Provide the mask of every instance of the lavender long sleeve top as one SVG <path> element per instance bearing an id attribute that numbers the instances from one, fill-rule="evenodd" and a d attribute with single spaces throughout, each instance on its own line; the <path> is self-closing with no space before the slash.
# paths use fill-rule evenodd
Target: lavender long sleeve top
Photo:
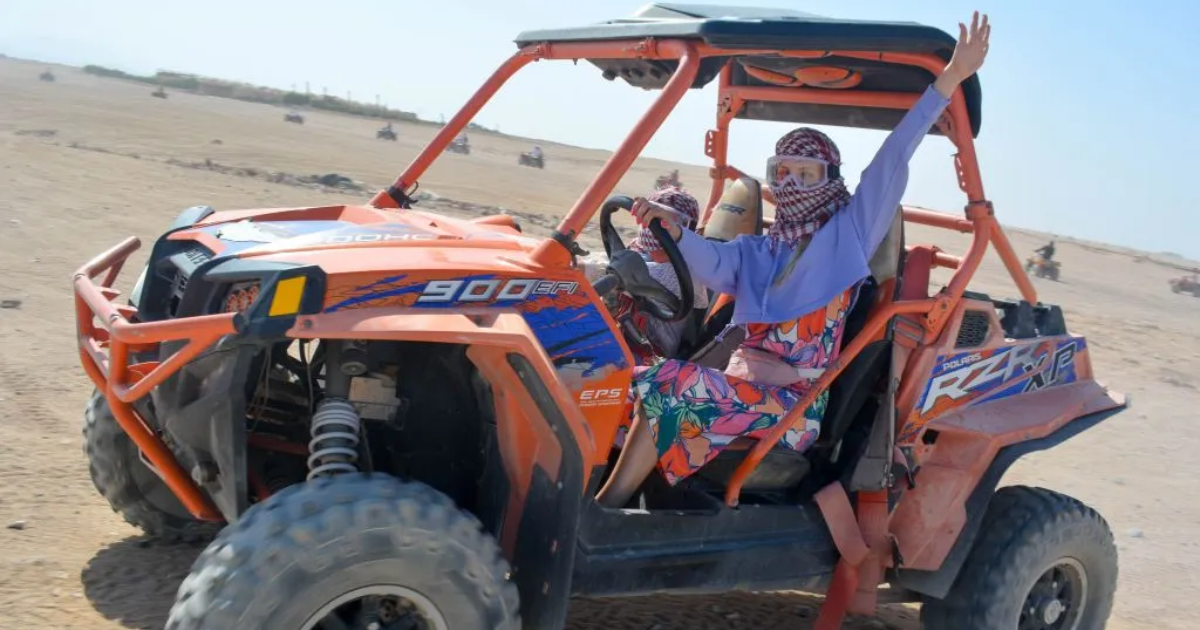
<path id="1" fill-rule="evenodd" d="M 681 252 L 695 277 L 707 287 L 735 298 L 732 325 L 788 322 L 827 305 L 834 297 L 870 275 L 868 262 L 886 235 L 907 186 L 910 158 L 949 102 L 930 86 L 887 138 L 860 178 L 860 182 L 847 205 L 840 210 L 815 234 L 789 273 L 783 274 L 794 252 L 794 247 L 782 244 L 772 245 L 768 236 L 740 236 L 726 243 L 709 241 L 685 229 L 679 242 Z"/>

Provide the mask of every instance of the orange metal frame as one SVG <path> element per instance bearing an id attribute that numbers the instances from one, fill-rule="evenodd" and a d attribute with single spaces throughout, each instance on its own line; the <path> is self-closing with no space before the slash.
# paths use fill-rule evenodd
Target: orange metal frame
<path id="1" fill-rule="evenodd" d="M 183 504 L 196 518 L 218 520 L 219 513 L 131 404 L 223 337 L 236 331 L 240 322 L 232 313 L 153 323 L 129 323 L 134 309 L 112 303 L 118 294 L 111 287 L 125 259 L 139 246 L 137 239 L 129 239 L 86 264 L 74 276 L 80 355 L 88 375 L 111 403 L 115 417 Z M 528 45 L 503 63 L 396 180 L 391 190 L 410 191 L 418 179 L 492 96 L 519 70 L 536 60 L 633 59 L 679 60 L 679 65 L 661 93 L 560 222 L 556 232 L 572 238 L 579 234 L 695 80 L 702 58 L 717 56 L 730 57 L 772 54 L 814 59 L 832 54 L 921 67 L 936 75 L 945 63 L 934 56 L 863 51 L 779 51 L 715 49 L 695 40 L 642 40 Z M 792 412 L 752 449 L 728 488 L 726 502 L 735 506 L 744 481 L 775 442 L 802 417 L 800 412 L 814 400 L 892 317 L 903 314 L 920 316 L 926 344 L 937 338 L 990 245 L 995 248 L 1026 300 L 1036 303 L 1036 294 L 984 194 L 963 94 L 958 91 L 939 125 L 957 149 L 955 164 L 959 183 L 967 198 L 965 219 L 916 209 L 904 209 L 904 220 L 974 234 L 972 244 L 962 258 L 939 254 L 933 263 L 958 270 L 948 286 L 934 298 L 894 302 L 881 309 Z M 748 100 L 908 109 L 915 100 L 915 95 L 875 92 L 825 90 L 801 87 L 733 87 L 728 64 L 720 75 L 720 103 L 715 130 L 708 132 L 705 151 L 713 160 L 713 185 L 705 219 L 721 194 L 725 179 L 741 176 L 727 161 L 729 124 Z M 532 252 L 532 263 L 549 267 L 569 267 L 573 258 L 562 242 L 548 237 Z M 172 341 L 186 342 L 182 349 L 163 362 L 129 364 L 131 352 Z M 370 201 L 377 208 L 396 208 L 397 200 L 386 190 Z M 97 285 L 93 280 L 103 272 L 106 277 Z"/>
<path id="2" fill-rule="evenodd" d="M 131 237 L 88 262 L 75 273 L 74 282 L 79 350 L 84 369 L 95 385 L 105 396 L 118 423 L 135 443 L 171 490 L 191 514 L 202 520 L 221 520 L 221 515 L 155 432 L 151 430 L 133 408 L 132 404 L 226 335 L 236 332 L 240 323 L 236 314 L 211 315 L 163 322 L 130 323 L 129 318 L 137 311 L 131 307 L 115 305 L 113 301 L 119 294 L 111 287 L 129 255 L 141 245 L 139 239 Z M 184 341 L 185 345 L 165 361 L 130 364 L 131 352 L 172 341 Z M 93 280 L 102 273 L 106 275 L 98 286 Z"/>
<path id="3" fill-rule="evenodd" d="M 694 40 L 642 40 L 529 45 L 507 60 L 397 179 L 394 188 L 408 190 L 467 123 L 515 72 L 533 60 L 624 59 L 634 58 L 680 60 L 677 69 L 647 113 L 639 121 L 557 227 L 558 233 L 572 238 L 582 230 L 695 79 L 702 58 L 714 56 L 758 56 L 772 54 L 802 58 L 818 58 L 833 55 L 918 67 L 938 76 L 946 61 L 932 55 L 862 51 L 783 51 L 715 49 Z M 913 208 L 904 208 L 905 221 L 973 234 L 972 244 L 961 258 L 937 252 L 933 264 L 957 270 L 948 286 L 933 298 L 895 302 L 873 315 L 864 329 L 785 418 L 754 446 L 734 475 L 726 494 L 726 503 L 736 506 L 743 483 L 771 447 L 802 417 L 802 411 L 817 398 L 892 317 L 902 314 L 922 316 L 925 344 L 935 340 L 961 298 L 990 245 L 995 248 L 1025 300 L 1036 304 L 1037 296 L 1000 224 L 996 221 L 991 203 L 986 200 L 963 93 L 957 90 L 938 127 L 958 149 L 954 161 L 958 182 L 967 199 L 965 219 Z M 732 85 L 732 65 L 726 64 L 719 77 L 719 106 L 715 129 L 706 134 L 705 152 L 713 161 L 711 194 L 701 225 L 705 222 L 722 193 L 725 180 L 743 176 L 727 162 L 729 125 L 748 101 L 763 101 L 910 109 L 917 95 L 866 91 L 844 91 L 799 87 L 752 87 Z M 569 264 L 571 254 L 559 240 L 547 239 L 532 254 L 537 264 L 557 266 Z M 396 201 L 383 191 L 371 203 L 381 207 L 395 207 Z"/>

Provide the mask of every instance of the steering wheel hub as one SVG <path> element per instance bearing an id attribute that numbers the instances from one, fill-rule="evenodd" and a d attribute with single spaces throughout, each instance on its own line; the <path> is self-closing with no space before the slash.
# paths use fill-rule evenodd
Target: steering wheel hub
<path id="1" fill-rule="evenodd" d="M 667 257 L 678 280 L 680 291 L 678 296 L 651 276 L 647 263 L 640 253 L 627 248 L 612 222 L 612 216 L 618 209 L 632 210 L 634 201 L 626 196 L 616 196 L 609 199 L 601 209 L 600 218 L 601 233 L 606 253 L 609 259 L 607 275 L 615 281 L 605 283 L 597 282 L 597 290 L 605 292 L 620 290 L 631 296 L 639 309 L 662 321 L 675 322 L 682 320 L 688 315 L 694 302 L 694 288 L 690 271 L 675 241 L 657 219 L 651 222 L 649 229 Z"/>

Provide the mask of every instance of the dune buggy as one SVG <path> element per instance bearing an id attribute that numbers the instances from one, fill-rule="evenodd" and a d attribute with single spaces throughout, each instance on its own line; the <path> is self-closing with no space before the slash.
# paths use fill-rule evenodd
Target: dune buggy
<path id="1" fill-rule="evenodd" d="M 447 151 L 450 152 L 466 155 L 470 155 L 470 145 L 468 140 L 465 138 L 457 138 L 447 146 Z"/>
<path id="2" fill-rule="evenodd" d="M 290 111 L 285 113 L 284 120 L 286 122 L 298 124 L 304 124 L 305 120 L 303 115 L 297 111 Z"/>
<path id="3" fill-rule="evenodd" d="M 670 187 L 683 187 L 681 180 L 680 182 L 678 171 L 676 170 L 668 174 L 658 176 L 655 181 L 654 188 L 658 190 Z"/>
<path id="4" fill-rule="evenodd" d="M 1040 303 L 985 195 L 973 145 L 982 120 L 979 78 L 965 81 L 934 131 L 955 146 L 954 166 L 967 200 L 963 217 L 900 207 L 850 317 L 843 350 L 808 396 L 766 439 L 729 449 L 687 482 L 673 487 L 652 477 L 630 509 L 603 509 L 592 499 L 615 458 L 614 437 L 625 414 L 632 367 L 630 348 L 601 300 L 613 289 L 666 301 L 664 317 L 693 318 L 685 356 L 720 365 L 719 332 L 732 312 L 729 296 L 715 296 L 708 311 L 681 312 L 635 265 L 613 262 L 593 287 L 575 262 L 584 253 L 576 239 L 599 209 L 607 249 L 622 249 L 610 217 L 630 200 L 609 194 L 686 91 L 717 81 L 720 107 L 705 144 L 714 177 L 702 224 L 706 239 L 764 232 L 763 190 L 726 161 L 730 125 L 736 118 L 890 129 L 945 64 L 956 40 L 939 29 L 917 24 L 829 20 L 794 12 L 654 4 L 632 18 L 583 27 L 523 33 L 510 57 L 388 188 L 363 205 L 229 211 L 189 208 L 156 243 L 128 302 L 119 298 L 113 282 L 139 241 L 131 238 L 85 264 L 74 278 L 81 363 L 97 387 L 84 427 L 94 482 L 116 510 L 152 535 L 200 539 L 223 527 L 180 587 L 168 628 L 561 628 L 571 595 L 614 596 L 654 592 L 794 589 L 826 594 L 817 629 L 837 628 L 847 611 L 870 614 L 879 602 L 919 601 L 926 629 L 1100 628 L 1109 614 L 1116 585 L 1116 552 L 1107 523 L 1083 503 L 1045 489 L 997 486 L 1008 466 L 1027 453 L 1052 447 L 1126 408 L 1126 399 L 1095 381 L 1087 341 L 1069 332 L 1060 307 Z M 413 208 L 417 180 L 507 79 L 532 61 L 584 59 L 607 77 L 659 95 L 548 238 L 526 236 L 508 214 L 455 220 Z M 826 388 L 831 393 L 819 440 L 805 455 L 771 448 L 804 407 Z M 967 288 L 990 245 L 1009 271 L 1021 297 L 1002 301 Z M 904 241 L 906 222 L 972 234 L 971 245 L 961 257 Z M 692 277 L 670 238 L 653 225 L 681 279 Z M 930 293 L 930 271 L 939 266 L 956 270 L 947 286 Z"/>
<path id="5" fill-rule="evenodd" d="M 1169 285 L 1173 293 L 1183 293 L 1190 294 L 1196 297 L 1200 297 L 1200 273 L 1194 273 L 1190 275 L 1174 278 L 1169 280 Z"/>
<path id="6" fill-rule="evenodd" d="M 523 152 L 519 154 L 518 160 L 518 164 L 524 166 L 541 169 L 544 169 L 545 161 L 544 155 L 538 155 L 531 152 Z"/>
<path id="7" fill-rule="evenodd" d="M 1056 260 L 1051 259 L 1047 260 L 1043 255 L 1036 253 L 1027 258 L 1025 264 L 1025 272 L 1034 274 L 1037 278 L 1047 278 L 1055 281 L 1059 281 L 1061 266 L 1061 262 Z"/>

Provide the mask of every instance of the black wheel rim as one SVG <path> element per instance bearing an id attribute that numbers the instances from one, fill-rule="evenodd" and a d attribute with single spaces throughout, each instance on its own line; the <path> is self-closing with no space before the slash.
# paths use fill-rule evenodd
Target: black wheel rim
<path id="1" fill-rule="evenodd" d="M 448 630 L 447 622 L 435 605 L 426 597 L 408 588 L 397 585 L 379 585 L 353 590 L 331 601 L 311 616 L 302 626 L 302 630 Z"/>
<path id="2" fill-rule="evenodd" d="M 1065 558 L 1057 561 L 1044 571 L 1029 590 L 1019 617 L 1018 630 L 1077 630 L 1088 602 L 1088 585 L 1087 574 L 1080 562 L 1072 558 Z"/>

